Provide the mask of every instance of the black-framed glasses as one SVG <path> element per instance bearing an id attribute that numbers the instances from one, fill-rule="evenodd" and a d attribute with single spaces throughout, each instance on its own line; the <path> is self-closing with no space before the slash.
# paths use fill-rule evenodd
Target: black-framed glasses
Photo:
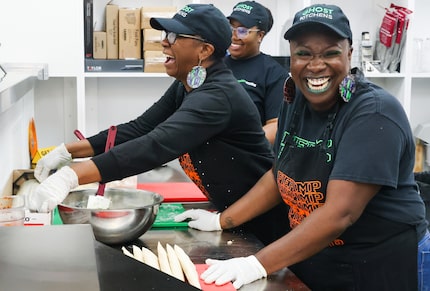
<path id="1" fill-rule="evenodd" d="M 231 30 L 233 34 L 235 32 L 237 37 L 240 39 L 242 39 L 246 38 L 249 34 L 251 32 L 257 32 L 261 30 L 257 29 L 252 29 L 244 27 L 232 27 L 231 25 Z"/>
<path id="2" fill-rule="evenodd" d="M 184 34 L 179 34 L 172 32 L 170 32 L 162 31 L 162 38 L 163 40 L 167 38 L 168 41 L 170 45 L 173 45 L 178 37 L 194 39 L 199 41 L 206 42 L 206 40 L 200 37 L 192 35 Z"/>

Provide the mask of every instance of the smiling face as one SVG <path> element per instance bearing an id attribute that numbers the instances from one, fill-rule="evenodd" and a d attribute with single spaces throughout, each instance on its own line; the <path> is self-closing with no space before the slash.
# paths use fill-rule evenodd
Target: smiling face
<path id="1" fill-rule="evenodd" d="M 254 26 L 254 27 L 249 28 L 250 30 L 248 34 L 245 38 L 238 38 L 236 30 L 232 32 L 232 42 L 228 50 L 230 54 L 233 59 L 244 59 L 252 57 L 257 55 L 260 51 L 260 45 L 262 40 L 264 36 L 264 31 L 258 31 L 258 27 Z M 241 23 L 234 19 L 230 19 L 230 24 L 233 28 L 242 27 L 244 26 Z"/>
<path id="2" fill-rule="evenodd" d="M 187 82 L 186 81 L 187 75 L 193 67 L 198 65 L 200 59 L 202 63 L 213 53 L 213 46 L 207 43 L 194 39 L 182 37 L 178 36 L 173 44 L 170 44 L 166 37 L 162 42 L 163 52 L 166 56 L 166 60 L 164 64 L 167 74 L 181 81 L 186 86 Z M 212 50 L 208 52 L 208 48 Z M 210 64 L 206 62 L 208 66 Z"/>
<path id="3" fill-rule="evenodd" d="M 350 65 L 352 49 L 347 39 L 341 39 L 332 33 L 312 31 L 302 33 L 290 41 L 291 59 L 290 68 L 292 77 L 295 83 L 314 109 L 321 111 L 330 109 L 338 100 L 339 89 L 339 85 L 350 70 Z"/>

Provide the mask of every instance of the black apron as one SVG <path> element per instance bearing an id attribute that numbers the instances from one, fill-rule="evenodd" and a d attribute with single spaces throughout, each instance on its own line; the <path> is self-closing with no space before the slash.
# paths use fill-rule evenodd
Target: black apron
<path id="1" fill-rule="evenodd" d="M 322 251 L 306 260 L 289 267 L 299 278 L 313 290 L 368 290 L 417 290 L 417 238 L 415 228 L 405 224 L 395 223 L 368 213 L 365 210 L 359 219 L 338 238 Z M 294 112 L 289 132 L 281 142 L 280 150 L 275 165 L 275 174 L 279 190 L 285 203 L 290 206 L 289 217 L 291 229 L 296 226 L 315 209 L 322 205 L 325 201 L 325 195 L 329 176 L 332 170 L 335 152 L 334 145 L 330 139 L 337 113 L 340 107 L 348 104 L 337 105 L 335 111 L 328 116 L 328 122 L 319 144 L 313 147 L 307 147 L 294 140 L 296 132 L 298 120 L 306 105 L 302 102 Z"/>

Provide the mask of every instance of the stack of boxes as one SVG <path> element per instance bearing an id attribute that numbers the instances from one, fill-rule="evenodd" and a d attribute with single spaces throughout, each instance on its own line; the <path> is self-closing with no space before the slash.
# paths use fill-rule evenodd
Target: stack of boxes
<path id="1" fill-rule="evenodd" d="M 161 44 L 162 38 L 162 31 L 156 30 L 151 27 L 150 22 L 150 18 L 155 17 L 170 18 L 174 15 L 177 10 L 176 7 L 170 6 L 166 6 L 164 7 L 142 7 L 141 10 L 142 21 L 141 22 L 141 28 L 143 32 L 143 54 L 145 62 L 144 71 L 147 72 L 165 72 L 165 68 L 163 64 L 165 60 L 165 56 L 162 52 L 163 48 Z"/>
<path id="2" fill-rule="evenodd" d="M 165 58 L 161 44 L 162 38 L 162 32 L 151 28 L 150 23 L 150 18 L 155 17 L 160 17 L 171 18 L 177 11 L 176 7 L 172 6 L 149 7 L 133 8 L 124 8 L 112 3 L 106 4 L 105 25 L 105 31 L 93 31 L 93 59 L 86 59 L 86 71 L 96 72 L 119 71 L 128 71 L 161 72 L 165 72 L 164 64 Z"/>

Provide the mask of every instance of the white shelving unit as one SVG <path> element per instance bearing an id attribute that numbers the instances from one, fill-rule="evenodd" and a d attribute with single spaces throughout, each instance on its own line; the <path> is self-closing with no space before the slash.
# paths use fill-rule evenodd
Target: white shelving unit
<path id="1" fill-rule="evenodd" d="M 35 95 L 35 116 L 40 146 L 44 147 L 58 144 L 63 141 L 75 140 L 72 130 L 79 128 L 86 135 L 91 135 L 113 124 L 130 120 L 140 114 L 161 96 L 173 79 L 164 74 L 144 73 L 84 73 L 84 65 L 83 2 L 75 0 L 40 0 L 36 2 L 29 0 L 7 0 L 0 3 L 0 24 L 2 28 L 13 26 L 14 30 L 3 29 L 0 38 L 0 62 L 29 62 L 48 63 L 50 79 L 42 82 L 36 82 Z M 319 1 L 313 0 L 260 0 L 260 2 L 270 8 L 274 17 L 274 26 L 262 44 L 262 51 L 274 55 L 284 55 L 288 50 L 288 44 L 282 37 L 285 30 L 291 23 L 295 12 L 304 7 L 314 3 L 325 3 L 339 5 L 349 17 L 354 35 L 354 51 L 353 62 L 357 64 L 358 46 L 362 31 L 369 31 L 374 40 L 386 7 L 392 2 L 414 11 L 408 31 L 408 38 L 401 64 L 401 72 L 392 74 L 367 74 L 370 79 L 385 88 L 401 101 L 409 117 L 412 129 L 422 122 L 430 121 L 428 112 L 430 105 L 430 68 L 428 73 L 415 73 L 412 64 L 414 60 L 413 39 L 430 37 L 427 27 L 426 12 L 430 10 L 430 1 L 420 0 L 372 0 L 352 1 L 330 0 Z M 196 0 L 192 1 L 176 0 L 117 0 L 116 3 L 124 7 L 131 7 L 173 5 L 179 8 L 188 3 L 212 3 L 218 7 L 227 15 L 239 0 Z M 100 29 L 104 15 L 104 7 L 109 0 L 94 0 L 94 16 Z M 16 22 L 16 11 L 20 11 L 21 19 Z"/>

